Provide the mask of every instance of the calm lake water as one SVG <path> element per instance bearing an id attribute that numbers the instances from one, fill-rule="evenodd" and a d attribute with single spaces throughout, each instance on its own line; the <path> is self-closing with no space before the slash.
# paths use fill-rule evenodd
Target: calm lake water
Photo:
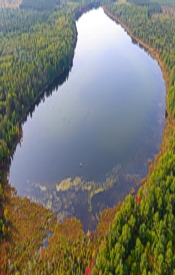
<path id="1" fill-rule="evenodd" d="M 53 210 L 60 222 L 67 216 L 75 216 L 81 220 L 85 229 L 94 229 L 101 210 L 114 205 L 125 197 L 132 187 L 138 188 L 141 178 L 146 176 L 148 169 L 148 159 L 153 159 L 159 148 L 164 125 L 165 101 L 165 84 L 158 63 L 154 60 L 142 49 L 134 43 L 122 27 L 107 17 L 101 7 L 83 15 L 77 22 L 78 37 L 72 69 L 62 86 L 57 83 L 50 96 L 45 95 L 43 99 L 23 125 L 23 137 L 14 154 L 9 173 L 9 183 L 16 188 L 20 196 L 28 196 L 33 200 L 43 204 L 48 208 Z"/>

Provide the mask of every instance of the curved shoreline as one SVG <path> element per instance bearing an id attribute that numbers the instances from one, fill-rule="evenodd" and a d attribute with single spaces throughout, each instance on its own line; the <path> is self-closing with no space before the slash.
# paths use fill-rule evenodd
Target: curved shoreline
<path id="1" fill-rule="evenodd" d="M 19 121 L 18 121 L 20 133 L 14 142 L 10 153 L 10 157 L 12 157 L 17 145 L 20 141 L 22 136 L 22 131 L 21 126 L 22 124 L 26 119 L 32 109 L 42 97 L 45 93 L 55 82 L 60 80 L 64 75 L 65 74 L 69 73 L 70 70 L 72 66 L 77 42 L 78 34 L 76 28 L 76 37 L 74 37 L 74 45 L 73 43 L 74 51 L 73 56 L 71 56 L 70 61 L 67 67 L 59 73 L 53 77 L 52 81 L 44 86 L 41 90 L 35 97 L 32 103 L 30 104 L 22 115 Z M 92 5 L 83 6 L 78 8 L 74 13 L 75 19 L 75 23 L 82 15 L 82 14 L 90 10 L 91 9 L 99 7 L 96 5 L 90 4 Z M 9 170 L 9 162 L 8 160 L 7 167 L 8 168 L 7 170 Z M 4 175 L 8 173 L 8 171 L 5 171 Z"/>
<path id="2" fill-rule="evenodd" d="M 130 29 L 115 15 L 114 16 L 111 12 L 110 13 L 104 5 L 103 7 L 102 7 L 105 13 L 112 19 L 116 22 L 120 24 L 126 31 L 131 38 L 135 41 L 149 53 L 153 59 L 157 60 L 158 63 L 161 69 L 166 86 L 166 92 L 167 94 L 167 90 L 169 83 L 168 70 L 161 59 L 158 52 L 156 52 L 156 50 L 143 42 L 143 41 L 138 38 L 134 36 L 133 35 Z"/>
<path id="3" fill-rule="evenodd" d="M 95 254 L 95 261 L 99 253 L 97 241 L 102 240 L 106 240 L 106 237 L 116 214 L 118 212 L 125 199 L 120 203 L 112 208 L 108 208 L 100 212 L 100 219 L 95 232 L 92 231 L 84 232 L 78 219 L 72 218 L 58 225 L 56 218 L 51 211 L 47 209 L 37 203 L 33 203 L 27 198 L 18 197 L 15 189 L 8 184 L 8 170 L 4 170 L 3 176 L 6 183 L 4 186 L 4 192 L 6 197 L 5 206 L 7 213 L 9 212 L 10 217 L 9 221 L 10 225 L 7 229 L 7 234 L 4 238 L 4 246 L 8 245 L 8 250 L 2 246 L 2 250 L 0 252 L 0 259 L 2 255 L 11 260 L 11 264 L 18 262 L 19 266 L 19 270 L 24 270 L 23 264 L 29 260 L 35 259 L 34 253 L 36 252 L 41 245 L 46 236 L 46 229 L 53 234 L 53 239 L 50 238 L 50 248 L 40 250 L 38 254 L 43 256 L 47 253 L 51 255 L 56 255 L 54 248 L 58 244 L 63 246 L 63 250 L 74 247 L 74 241 L 79 232 L 79 227 L 81 230 L 81 235 L 84 239 L 92 234 L 94 234 L 92 238 L 93 243 L 92 245 L 93 257 Z M 161 69 L 166 87 L 165 96 L 168 91 L 169 81 L 168 70 L 164 65 L 159 55 L 159 53 L 138 39 L 132 36 L 132 32 L 115 16 L 111 14 L 108 10 L 103 7 L 103 9 L 109 17 L 117 22 L 127 31 L 128 35 L 150 54 L 152 58 L 157 60 L 158 64 Z M 165 124 L 165 128 L 162 132 L 162 140 L 156 156 L 155 155 L 154 163 L 151 162 L 146 176 L 141 183 L 146 183 L 146 185 L 141 187 L 142 191 L 150 181 L 152 172 L 154 172 L 159 165 L 161 156 L 168 150 L 166 146 L 172 133 L 167 131 L 172 122 L 171 120 L 171 116 L 167 116 Z M 45 96 L 48 88 L 49 88 L 48 93 L 50 93 L 50 88 L 54 83 L 54 79 L 51 84 L 50 82 L 44 90 L 44 87 L 36 97 L 34 102 L 29 106 L 28 113 L 24 112 L 24 117 L 20 117 L 21 124 L 18 124 L 21 126 L 26 117 L 42 99 L 43 95 Z M 67 246 L 65 245 L 68 238 L 67 227 L 72 233 L 71 246 Z M 45 268 L 44 262 L 46 262 L 44 256 L 40 262 L 40 267 L 37 265 L 38 270 Z M 13 144 L 14 148 L 16 147 L 22 136 L 22 131 L 19 132 L 18 139 Z M 8 275 L 9 273 L 9 264 L 4 258 L 5 266 Z M 89 251 L 89 241 L 88 244 L 88 250 L 87 250 L 84 242 L 83 247 L 84 251 Z M 86 265 L 87 267 L 90 263 L 86 263 L 82 268 L 84 274 Z M 26 252 L 26 247 L 29 247 L 29 248 L 30 258 Z M 58 236 L 61 236 L 63 244 L 58 241 Z M 23 250 L 21 249 L 20 254 L 17 253 L 20 246 Z M 59 262 L 63 261 L 61 256 Z M 64 71 L 60 74 L 64 76 Z M 28 246 L 29 243 L 34 246 Z M 133 196 L 137 195 L 137 191 Z M 5 254 L 3 255 L 2 252 L 3 250 Z M 166 105 L 163 110 L 167 108 Z M 1 246 L 1 239 L 0 241 L 0 248 Z M 55 79 L 61 78 L 61 76 Z M 65 261 L 68 258 L 64 258 Z"/>
<path id="4" fill-rule="evenodd" d="M 149 169 L 146 177 L 142 179 L 142 183 L 144 183 L 148 181 L 150 174 L 153 170 L 157 163 L 161 155 L 165 152 L 166 142 L 165 137 L 169 122 L 169 117 L 166 116 L 166 97 L 168 92 L 169 82 L 169 73 L 168 69 L 165 65 L 160 57 L 158 52 L 153 48 L 146 44 L 141 40 L 133 35 L 131 30 L 129 29 L 127 25 L 122 22 L 116 15 L 114 15 L 110 12 L 108 10 L 105 6 L 102 6 L 103 9 L 106 15 L 108 16 L 117 23 L 121 25 L 132 39 L 138 43 L 139 45 L 140 46 L 149 53 L 152 58 L 157 61 L 160 68 L 162 72 L 162 76 L 165 82 L 166 91 L 165 92 L 165 120 L 164 129 L 162 135 L 162 139 L 158 153 L 154 156 L 154 162 L 150 161 L 149 164 Z"/>
<path id="5" fill-rule="evenodd" d="M 122 23 L 117 17 L 112 14 L 104 7 L 102 7 L 107 16 L 114 20 L 122 26 L 127 32 L 130 37 L 139 43 L 145 50 L 149 52 L 152 58 L 156 59 L 161 69 L 165 83 L 166 83 L 166 90 L 167 92 L 168 82 L 168 74 L 167 70 L 159 56 L 159 54 L 153 49 L 144 43 L 140 40 L 135 37 L 133 37 L 132 33 L 127 26 Z M 31 104 L 23 115 L 19 123 L 20 123 L 20 127 L 23 122 L 24 122 L 30 111 L 37 102 L 44 94 L 47 89 L 53 84 L 56 79 L 60 79 L 62 75 L 64 75 L 65 72 L 70 69 L 71 64 L 73 61 L 73 57 L 72 60 L 67 68 L 56 77 L 54 77 L 51 83 L 50 83 L 44 88 L 40 92 L 35 98 L 34 102 Z M 22 135 L 22 131 L 21 131 L 19 136 L 14 144 L 12 154 L 13 156 L 13 153 L 16 148 L 16 147 L 20 141 Z M 9 169 L 4 173 L 3 181 L 7 183 L 8 182 L 7 177 Z M 156 157 L 160 155 L 161 151 L 162 144 L 164 141 L 163 137 L 162 140 L 159 150 L 158 154 Z M 151 170 L 153 169 L 152 164 L 149 168 L 149 172 Z M 75 39 L 75 43 L 74 48 L 76 45 L 77 39 L 77 35 Z M 82 15 L 84 11 L 84 10 L 82 7 Z M 163 134 L 164 136 L 165 130 L 164 129 L 162 136 Z M 147 174 L 146 179 L 149 175 L 149 173 L 148 171 L 148 176 Z M 167 124 L 167 120 L 166 123 L 164 124 Z M 145 181 L 145 179 L 142 180 Z"/>
<path id="6" fill-rule="evenodd" d="M 150 54 L 153 59 L 156 59 L 161 69 L 165 83 L 166 83 L 166 89 L 168 85 L 168 74 L 167 70 L 162 61 L 159 57 L 159 54 L 152 48 L 147 45 L 136 37 L 133 36 L 131 31 L 129 29 L 119 18 L 108 11 L 106 7 L 102 6 L 101 6 L 103 9 L 106 15 L 113 20 L 121 25 L 127 32 L 129 36 L 133 39 Z M 61 73 L 54 77 L 52 81 L 43 88 L 35 98 L 33 102 L 27 109 L 23 115 L 19 122 L 20 128 L 20 134 L 15 142 L 12 148 L 11 155 L 12 156 L 17 146 L 21 139 L 22 135 L 22 131 L 21 126 L 23 122 L 24 122 L 32 108 L 36 105 L 38 100 L 40 100 L 47 90 L 48 89 L 53 85 L 55 81 L 59 81 L 60 78 L 67 72 L 69 72 L 74 56 L 73 56 L 69 65 L 69 66 L 64 69 Z M 85 12 L 96 7 L 91 7 L 86 6 L 88 7 L 82 7 L 78 10 L 78 14 L 77 15 L 75 11 L 75 20 L 78 20 L 81 15 Z M 7 171 L 4 171 L 3 182 L 8 182 L 7 177 L 9 169 L 9 163 Z M 77 41 L 78 33 L 76 33 L 74 48 L 75 51 L 75 49 Z M 161 148 L 163 142 L 163 138 L 160 146 L 159 151 L 156 157 L 160 154 Z M 162 134 L 163 136 L 165 131 L 165 129 Z M 146 179 L 148 176 L 147 174 Z M 143 182 L 145 179 L 144 177 Z M 149 169 L 150 171 L 150 166 Z"/>

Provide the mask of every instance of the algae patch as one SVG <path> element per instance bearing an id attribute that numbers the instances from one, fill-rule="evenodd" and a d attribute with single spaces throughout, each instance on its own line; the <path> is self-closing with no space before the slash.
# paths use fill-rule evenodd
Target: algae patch
<path id="1" fill-rule="evenodd" d="M 54 183 L 51 188 L 49 184 L 43 185 L 43 186 L 39 183 L 34 183 L 27 188 L 29 194 L 26 194 L 31 200 L 43 205 L 48 209 L 53 211 L 56 217 L 58 222 L 63 222 L 65 218 L 75 216 L 82 221 L 84 229 L 91 229 L 95 228 L 102 210 L 108 207 L 111 207 L 115 205 L 125 196 L 125 192 L 129 192 L 133 187 L 137 189 L 137 187 L 140 182 L 140 178 L 137 174 L 127 175 L 126 176 L 121 166 L 122 165 L 116 165 L 113 169 L 108 172 L 104 181 L 102 182 L 88 181 L 78 176 L 74 178 L 69 177 L 59 182 Z M 127 182 L 128 189 L 122 192 L 124 186 L 123 181 Z M 113 196 L 109 196 L 109 192 L 113 194 Z"/>

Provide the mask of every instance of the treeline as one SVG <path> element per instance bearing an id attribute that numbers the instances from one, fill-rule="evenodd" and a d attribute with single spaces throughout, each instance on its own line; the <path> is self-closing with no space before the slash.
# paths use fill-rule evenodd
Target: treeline
<path id="1" fill-rule="evenodd" d="M 69 65 L 73 57 L 76 38 L 76 29 L 74 17 L 70 12 L 64 11 L 60 11 L 51 14 L 46 21 L 41 24 L 37 23 L 30 27 L 28 32 L 18 32 L 15 36 L 14 33 L 10 34 L 8 38 L 4 37 L 0 43 L 1 54 L 0 61 L 0 84 L 0 138 L 6 141 L 9 149 L 10 149 L 14 141 L 15 136 L 18 134 L 17 128 L 17 123 L 28 108 L 33 103 L 39 92 L 57 76 L 63 72 Z M 25 15 L 23 19 L 25 20 Z"/>
<path id="2" fill-rule="evenodd" d="M 2 176 L 7 163 L 12 151 L 14 144 L 20 136 L 20 124 L 31 106 L 39 96 L 54 79 L 58 77 L 71 66 L 77 37 L 75 16 L 79 16 L 82 12 L 87 10 L 93 7 L 93 3 L 89 1 L 81 1 L 76 3 L 62 2 L 57 8 L 54 1 L 47 1 L 39 0 L 37 1 L 23 1 L 19 9 L 0 9 L 0 272 L 15 274 L 22 268 L 20 259 L 27 256 L 24 242 L 20 244 L 24 249 L 19 252 L 18 249 L 20 238 L 16 240 L 12 232 L 15 220 L 13 218 L 14 214 L 10 217 L 10 211 L 8 208 L 7 200 L 4 195 L 2 183 Z M 81 271 L 87 264 L 84 257 L 87 253 L 89 238 L 83 237 L 81 241 L 80 245 L 84 251 L 82 255 L 84 263 L 81 266 Z M 18 216 L 18 221 L 16 225 L 17 232 L 22 224 L 21 220 L 22 212 Z M 71 268 L 72 261 L 78 262 L 72 258 L 68 267 L 61 264 L 66 270 Z M 65 249 L 65 253 L 71 248 L 71 243 Z M 90 254 L 85 256 L 89 262 Z M 32 233 L 32 239 L 38 238 Z M 61 259 L 66 259 L 66 254 L 61 257 Z M 76 243 L 72 248 L 75 249 Z M 18 205 L 22 202 L 20 199 Z M 23 213 L 25 217 L 28 214 Z M 32 221 L 28 219 L 29 224 Z M 26 236 L 27 241 L 28 243 L 28 236 Z M 86 250 L 84 248 L 86 242 Z M 30 275 L 32 270 L 29 270 Z M 85 243 L 82 243 L 83 239 Z"/>
<path id="3" fill-rule="evenodd" d="M 13 147 L 14 143 L 20 135 L 20 122 L 22 118 L 41 92 L 57 77 L 70 67 L 72 62 L 77 35 L 74 13 L 67 9 L 62 9 L 52 12 L 47 10 L 40 12 L 32 10 L 2 9 L 0 11 L 0 177 L 4 169 L 6 162 L 10 156 L 10 152 Z M 0 205 L 0 235 L 4 233 L 3 202 Z M 3 194 L 1 191 L 0 196 L 0 200 L 3 201 Z M 1 184 L 1 176 L 0 181 Z"/>
<path id="4" fill-rule="evenodd" d="M 23 9 L 30 9 L 39 11 L 48 10 L 53 10 L 56 6 L 56 4 L 59 4 L 59 0 L 48 0 L 50 1 L 44 0 L 38 0 L 40 1 L 32 0 L 23 0 L 21 4 L 20 3 L 20 8 Z"/>
<path id="5" fill-rule="evenodd" d="M 115 3 L 107 5 L 107 9 L 128 27 L 134 37 L 139 39 L 152 48 L 163 61 L 169 72 L 169 86 L 167 98 L 168 130 L 168 140 L 166 146 L 166 152 L 160 157 L 156 168 L 150 176 L 149 182 L 142 187 L 136 196 L 127 196 L 108 231 L 108 227 L 102 227 L 95 235 L 82 233 L 81 225 L 73 219 L 71 227 L 67 221 L 61 225 L 56 223 L 55 228 L 47 227 L 49 218 L 42 225 L 43 213 L 36 223 L 31 210 L 28 217 L 25 211 L 30 208 L 28 200 L 12 197 L 13 203 L 9 204 L 9 208 L 13 214 L 12 221 L 24 237 L 21 242 L 19 235 L 16 242 L 12 243 L 11 241 L 1 243 L 0 256 L 1 262 L 0 271 L 10 274 L 58 274 L 113 275 L 115 274 L 170 275 L 175 274 L 175 131 L 174 125 L 175 113 L 175 52 L 174 45 L 175 19 L 156 15 L 153 19 L 149 14 L 147 5 L 119 4 Z M 6 22 L 2 27 L 0 43 L 0 165 L 1 176 L 3 171 L 6 159 L 19 133 L 19 122 L 41 91 L 68 67 L 73 57 L 76 39 L 75 12 L 84 10 L 82 3 L 68 3 L 61 1 L 65 8 L 57 11 L 48 10 L 36 13 L 32 11 L 16 11 L 6 10 L 5 14 L 18 12 L 19 16 L 6 15 Z M 51 230 L 53 234 L 47 249 L 41 249 L 39 254 L 30 252 L 38 249 L 39 232 L 44 229 Z M 1 184 L 0 186 L 0 235 L 3 236 L 9 227 L 3 216 L 8 217 L 8 211 L 3 209 L 4 197 Z M 30 219 L 33 219 L 30 232 L 25 225 L 24 220 L 30 224 Z M 16 27 L 12 30 L 11 16 L 16 23 Z M 20 26 L 20 22 L 24 22 L 27 16 L 32 19 Z M 10 240 L 10 236 L 15 238 L 12 233 L 7 233 Z M 22 224 L 21 229 L 18 228 L 18 221 Z M 37 227 L 35 234 L 31 229 Z M 105 217 L 105 222 L 108 218 L 108 213 Z M 71 5 L 71 11 L 67 7 Z M 13 202 L 19 200 L 17 204 Z"/>
<path id="6" fill-rule="evenodd" d="M 151 2 L 155 2 L 163 6 L 166 6 L 175 7 L 175 1 L 173 0 L 150 0 Z"/>
<path id="7" fill-rule="evenodd" d="M 149 1 L 151 0 L 127 0 L 128 2 L 138 6 L 146 6 L 148 10 L 147 13 L 149 18 L 155 13 L 160 13 L 162 12 L 162 8 L 161 7 L 158 3 L 153 3 Z"/>
<path id="8" fill-rule="evenodd" d="M 2 181 L 1 175 L 10 157 L 14 144 L 20 136 L 20 124 L 22 120 L 40 94 L 44 92 L 44 89 L 65 71 L 68 70 L 72 63 L 77 36 L 75 17 L 79 16 L 85 10 L 93 7 L 93 2 L 86 0 L 80 1 L 76 3 L 62 2 L 56 7 L 57 2 L 53 1 L 41 0 L 34 1 L 24 0 L 20 9 L 0 9 L 0 185 Z M 2 201 L 0 205 L 0 236 L 3 236 L 5 232 L 5 222 L 3 204 L 3 192 L 0 192 L 0 201 Z"/>
<path id="9" fill-rule="evenodd" d="M 127 0 L 127 1 L 132 3 L 136 5 L 147 5 L 151 4 L 151 3 L 156 5 L 157 7 L 164 6 L 175 7 L 175 1 L 173 0 Z"/>
<path id="10" fill-rule="evenodd" d="M 130 0 L 126 1 L 134 4 L 137 5 L 145 6 L 150 4 L 150 1 L 148 0 Z"/>
<path id="11" fill-rule="evenodd" d="M 133 36 L 141 40 L 146 44 L 155 49 L 160 56 L 164 63 L 170 71 L 170 83 L 169 90 L 167 98 L 167 112 L 175 117 L 175 95 L 174 91 L 175 81 L 174 82 L 175 74 L 174 72 L 175 62 L 174 36 L 175 30 L 175 18 L 173 17 L 163 18 L 165 17 L 155 17 L 153 21 L 149 18 L 147 12 L 148 12 L 147 7 L 136 6 L 130 5 L 115 5 L 111 6 L 108 6 L 108 8 L 112 14 L 116 15 L 130 30 Z"/>
<path id="12" fill-rule="evenodd" d="M 10 34 L 14 36 L 16 36 L 20 34 L 22 35 L 22 33 L 31 32 L 31 27 L 37 24 L 41 24 L 41 23 L 46 21 L 49 15 L 49 12 L 47 11 L 42 12 L 38 13 L 37 11 L 28 10 L 12 9 L 0 9 L 0 27 L 1 45 L 4 39 L 5 41 L 5 37 L 8 38 Z"/>
<path id="13" fill-rule="evenodd" d="M 155 49 L 163 60 L 170 72 L 170 80 L 167 101 L 167 107 L 169 126 L 169 133 L 166 151 L 160 158 L 156 167 L 149 177 L 149 182 L 141 187 L 136 197 L 131 196 L 127 196 L 120 210 L 116 215 L 102 247 L 96 259 L 95 266 L 92 272 L 93 275 L 102 274 L 121 274 L 125 275 L 129 274 L 138 275 L 154 274 L 171 275 L 175 274 L 175 131 L 174 126 L 171 121 L 175 119 L 175 102 L 174 98 L 175 94 L 175 73 L 174 69 L 175 63 L 174 56 L 175 52 L 174 45 L 174 36 L 175 20 L 171 18 L 167 19 L 159 18 L 152 20 L 148 19 L 146 8 L 142 7 L 123 5 L 111 5 L 107 8 L 122 21 L 131 31 L 134 36 L 140 39 Z"/>
<path id="14" fill-rule="evenodd" d="M 119 213 L 116 215 L 106 239 L 104 248 L 100 252 L 96 260 L 96 265 L 92 274 L 97 275 L 101 269 L 102 274 L 144 274 L 159 274 L 170 275 L 175 273 L 175 255 L 174 257 L 175 248 L 175 182 L 174 178 L 175 170 L 174 171 L 175 158 L 169 151 L 165 156 L 161 158 L 160 163 L 158 168 L 151 177 L 149 186 L 144 186 L 139 192 L 137 197 L 135 198 L 130 195 L 127 197 L 121 208 Z"/>

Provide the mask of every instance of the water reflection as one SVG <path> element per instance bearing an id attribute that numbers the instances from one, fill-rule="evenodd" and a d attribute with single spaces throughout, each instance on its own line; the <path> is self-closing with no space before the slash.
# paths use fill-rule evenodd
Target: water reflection
<path id="1" fill-rule="evenodd" d="M 28 196 L 33 200 L 43 204 L 54 211 L 60 221 L 66 217 L 73 215 L 82 220 L 84 228 L 92 229 L 95 225 L 101 210 L 116 204 L 133 188 L 137 189 L 141 178 L 146 176 L 148 168 L 148 159 L 153 159 L 159 148 L 164 122 L 165 98 L 165 86 L 160 69 L 156 61 L 151 59 L 147 53 L 133 43 L 131 39 L 121 27 L 108 18 L 101 8 L 85 14 L 77 21 L 78 35 L 78 40 L 75 52 L 74 63 L 70 73 L 65 74 L 62 79 L 49 89 L 31 110 L 31 117 L 28 117 L 23 126 L 23 138 L 14 155 L 10 170 L 9 180 L 12 185 L 16 187 L 20 195 Z"/>
<path id="2" fill-rule="evenodd" d="M 41 102 L 43 102 L 44 103 L 46 98 L 50 98 L 48 97 L 52 96 L 53 91 L 58 90 L 59 87 L 68 80 L 69 76 L 69 72 L 70 73 L 73 66 L 73 62 L 72 62 L 69 67 L 62 75 L 57 78 L 50 84 L 36 101 L 31 107 L 25 117 L 23 121 L 23 125 L 27 120 L 29 114 L 32 119 L 32 115 L 35 111 L 35 108 L 38 107 Z"/>

